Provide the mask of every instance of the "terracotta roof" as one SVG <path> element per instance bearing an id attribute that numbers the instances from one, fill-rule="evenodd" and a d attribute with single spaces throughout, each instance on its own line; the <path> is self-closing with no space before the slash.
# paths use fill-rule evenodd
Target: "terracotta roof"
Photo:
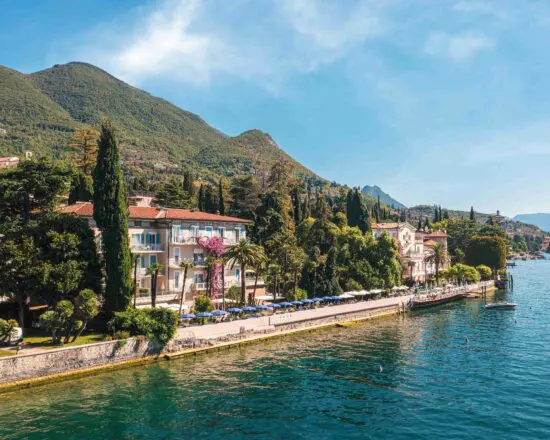
<path id="1" fill-rule="evenodd" d="M 14 156 L 12 157 L 0 157 L 0 162 L 12 162 L 19 161 L 19 157 L 18 156 Z"/>
<path id="2" fill-rule="evenodd" d="M 251 220 L 242 219 L 233 217 L 182 209 L 166 209 L 155 207 L 149 207 L 129 206 L 129 217 L 135 219 L 160 219 L 210 221 L 227 222 L 251 223 Z M 76 204 L 60 207 L 60 212 L 77 214 L 77 215 L 90 217 L 93 216 L 93 205 L 88 202 L 77 202 Z"/>
<path id="3" fill-rule="evenodd" d="M 447 234 L 444 232 L 440 230 L 435 230 L 437 231 L 433 231 L 430 233 L 425 235 L 428 237 L 447 237 Z"/>
<path id="4" fill-rule="evenodd" d="M 432 240 L 427 240 L 423 242 L 424 246 L 428 247 L 432 247 L 436 245 L 438 243 Z"/>
<path id="5" fill-rule="evenodd" d="M 373 223 L 372 225 L 372 229 L 395 229 L 397 228 L 399 224 L 397 223 Z"/>
<path id="6" fill-rule="evenodd" d="M 182 209 L 177 209 L 168 208 L 166 211 L 165 218 L 170 219 L 194 220 L 213 221 L 235 222 L 244 223 L 252 223 L 252 221 L 250 220 L 227 216 L 225 216 L 197 211 L 194 211 Z"/>

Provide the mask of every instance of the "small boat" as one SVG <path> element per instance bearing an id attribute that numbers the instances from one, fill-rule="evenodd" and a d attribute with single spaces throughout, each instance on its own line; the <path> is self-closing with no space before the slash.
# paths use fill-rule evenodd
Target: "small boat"
<path id="1" fill-rule="evenodd" d="M 518 304 L 512 303 L 503 302 L 501 303 L 489 303 L 485 305 L 486 310 L 487 309 L 511 309 L 515 308 Z"/>

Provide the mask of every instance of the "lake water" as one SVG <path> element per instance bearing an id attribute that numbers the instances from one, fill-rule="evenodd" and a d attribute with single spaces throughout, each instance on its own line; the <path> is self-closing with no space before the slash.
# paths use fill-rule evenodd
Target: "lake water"
<path id="1" fill-rule="evenodd" d="M 550 261 L 521 262 L 511 270 L 515 283 L 514 291 L 497 295 L 520 304 L 516 311 L 488 311 L 483 308 L 484 300 L 468 300 L 398 317 L 382 319 L 353 328 L 337 328 L 287 337 L 228 351 L 126 370 L 0 396 L 0 439 L 183 439 L 206 438 L 241 439 L 320 439 L 343 438 L 402 439 L 550 439 Z"/>

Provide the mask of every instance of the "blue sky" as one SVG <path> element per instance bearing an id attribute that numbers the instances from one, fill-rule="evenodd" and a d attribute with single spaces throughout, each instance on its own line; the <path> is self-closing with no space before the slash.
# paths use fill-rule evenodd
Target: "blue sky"
<path id="1" fill-rule="evenodd" d="M 269 132 L 283 149 L 325 178 L 350 185 L 377 184 L 405 204 L 434 203 L 456 209 L 499 210 L 508 216 L 523 212 L 550 211 L 548 191 L 550 171 L 550 63 L 547 46 L 550 39 L 550 2 L 543 0 L 350 0 L 340 2 L 317 0 L 159 0 L 155 1 L 67 0 L 16 1 L 0 0 L 0 63 L 27 73 L 68 61 L 89 61 L 126 81 L 196 113 L 226 133 L 233 135 L 254 127 Z"/>

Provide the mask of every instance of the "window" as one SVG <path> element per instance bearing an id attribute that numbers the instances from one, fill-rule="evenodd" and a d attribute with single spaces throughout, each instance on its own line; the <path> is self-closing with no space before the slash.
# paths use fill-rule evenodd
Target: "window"
<path id="1" fill-rule="evenodd" d="M 204 274 L 202 273 L 196 273 L 198 274 L 194 274 L 194 283 L 196 284 L 205 282 L 204 281 Z"/>
<path id="2" fill-rule="evenodd" d="M 180 248 L 174 248 L 174 260 L 175 264 L 179 264 L 180 260 L 181 250 Z"/>
<path id="3" fill-rule="evenodd" d="M 135 220 L 134 222 L 134 226 L 139 227 L 143 226 L 142 225 L 142 221 Z"/>
<path id="4" fill-rule="evenodd" d="M 235 277 L 237 281 L 241 281 L 240 280 L 241 271 L 240 268 L 236 268 L 235 271 Z"/>
<path id="5" fill-rule="evenodd" d="M 141 234 L 135 233 L 133 234 L 132 235 L 132 241 L 131 239 L 132 246 L 139 246 L 141 242 Z"/>
<path id="6" fill-rule="evenodd" d="M 201 251 L 201 253 L 194 253 L 193 257 L 193 261 L 195 265 L 199 265 L 203 264 L 204 260 L 204 255 Z"/>
<path id="7" fill-rule="evenodd" d="M 225 229 L 224 227 L 221 227 L 217 228 L 217 230 L 218 236 L 223 238 L 225 233 Z"/>
<path id="8" fill-rule="evenodd" d="M 212 237 L 213 233 L 213 227 L 211 226 L 206 226 L 205 231 L 206 229 L 206 236 L 211 237 Z"/>
<path id="9" fill-rule="evenodd" d="M 145 288 L 145 279 L 143 278 L 141 279 L 140 280 L 140 286 L 141 288 Z"/>
<path id="10" fill-rule="evenodd" d="M 237 242 L 241 240 L 240 239 L 241 232 L 239 228 L 235 228 L 235 239 Z"/>
<path id="11" fill-rule="evenodd" d="M 141 256 L 140 259 L 141 260 L 140 263 L 140 267 L 142 268 L 146 268 L 146 258 L 145 256 Z"/>
<path id="12" fill-rule="evenodd" d="M 174 288 L 179 288 L 180 286 L 180 273 L 179 271 L 175 271 L 174 274 Z"/>
<path id="13" fill-rule="evenodd" d="M 150 255 L 150 266 L 151 266 L 157 263 L 157 256 L 155 255 Z"/>

